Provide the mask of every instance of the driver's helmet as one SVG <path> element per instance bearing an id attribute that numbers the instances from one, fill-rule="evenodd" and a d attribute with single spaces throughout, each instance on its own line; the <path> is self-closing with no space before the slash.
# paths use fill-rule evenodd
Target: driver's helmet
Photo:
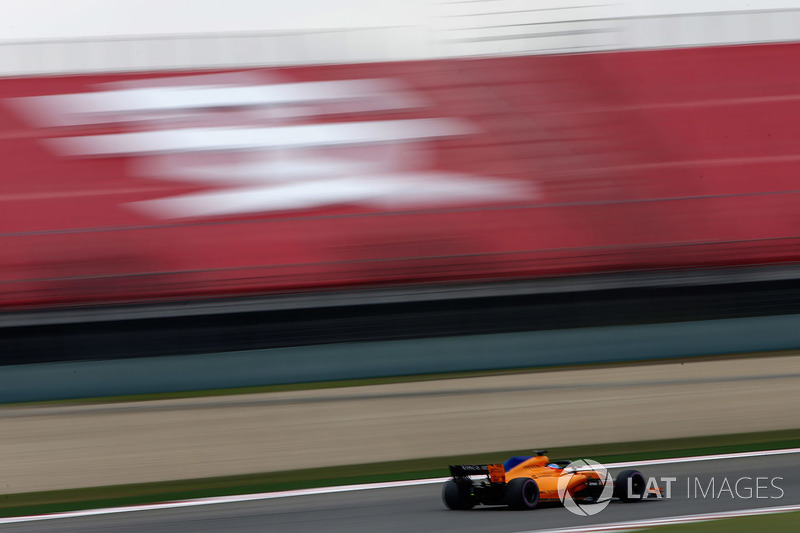
<path id="1" fill-rule="evenodd" d="M 557 469 L 561 469 L 561 467 L 557 464 L 555 463 L 551 463 L 546 465 L 548 468 Z"/>

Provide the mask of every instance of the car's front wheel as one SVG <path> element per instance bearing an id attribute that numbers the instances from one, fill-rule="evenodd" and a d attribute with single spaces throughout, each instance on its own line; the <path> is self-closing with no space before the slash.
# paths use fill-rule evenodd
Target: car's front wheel
<path id="1" fill-rule="evenodd" d="M 618 475 L 615 482 L 615 486 L 614 495 L 618 497 L 621 501 L 628 503 L 641 501 L 645 498 L 646 484 L 645 478 L 639 471 L 633 470 L 625 470 Z"/>
<path id="2" fill-rule="evenodd" d="M 534 479 L 530 478 L 515 478 L 508 483 L 506 489 L 506 504 L 510 507 L 514 509 L 526 510 L 535 508 L 539 501 L 540 494 L 538 485 Z"/>

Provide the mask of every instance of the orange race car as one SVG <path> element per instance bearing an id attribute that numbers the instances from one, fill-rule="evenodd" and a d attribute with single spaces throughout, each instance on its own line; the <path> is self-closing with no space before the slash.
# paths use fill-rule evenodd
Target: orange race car
<path id="1" fill-rule="evenodd" d="M 479 504 L 490 505 L 505 505 L 515 509 L 533 509 L 541 502 L 564 503 L 564 495 L 568 494 L 573 500 L 584 503 L 592 503 L 606 500 L 612 496 L 624 502 L 636 502 L 651 496 L 660 496 L 661 488 L 650 487 L 641 473 L 635 470 L 621 471 L 613 481 L 603 468 L 588 467 L 585 462 L 559 461 L 552 462 L 546 455 L 547 450 L 538 450 L 533 456 L 513 457 L 501 464 L 477 465 L 450 465 L 451 478 L 443 488 L 442 496 L 446 507 L 455 510 L 468 510 Z"/>

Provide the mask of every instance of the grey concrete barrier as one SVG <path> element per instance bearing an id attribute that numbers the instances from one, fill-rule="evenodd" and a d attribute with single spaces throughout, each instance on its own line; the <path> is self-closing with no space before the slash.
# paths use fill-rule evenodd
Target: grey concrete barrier
<path id="1" fill-rule="evenodd" d="M 640 360 L 800 348 L 800 315 L 772 316 L 642 325 L 634 325 L 370 342 L 344 343 L 219 353 L 127 359 L 0 366 L 0 402 L 18 402 L 194 390 L 448 372 Z"/>

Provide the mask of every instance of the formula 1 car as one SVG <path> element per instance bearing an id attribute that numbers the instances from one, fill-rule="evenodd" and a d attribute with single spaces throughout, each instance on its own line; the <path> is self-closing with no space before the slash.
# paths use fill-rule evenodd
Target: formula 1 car
<path id="1" fill-rule="evenodd" d="M 576 465 L 586 462 L 559 461 L 553 462 L 546 456 L 547 450 L 537 450 L 534 456 L 515 456 L 501 464 L 475 465 L 450 465 L 451 479 L 444 485 L 442 495 L 445 505 L 451 510 L 468 510 L 479 504 L 490 505 L 505 505 L 514 509 L 533 509 L 541 502 L 563 503 L 564 494 L 568 493 L 575 502 L 595 503 L 610 495 L 624 502 L 638 502 L 650 496 L 660 496 L 661 488 L 648 486 L 643 475 L 635 470 L 621 471 L 613 482 L 613 488 L 607 487 L 612 481 L 601 468 L 599 472 L 594 469 Z"/>

